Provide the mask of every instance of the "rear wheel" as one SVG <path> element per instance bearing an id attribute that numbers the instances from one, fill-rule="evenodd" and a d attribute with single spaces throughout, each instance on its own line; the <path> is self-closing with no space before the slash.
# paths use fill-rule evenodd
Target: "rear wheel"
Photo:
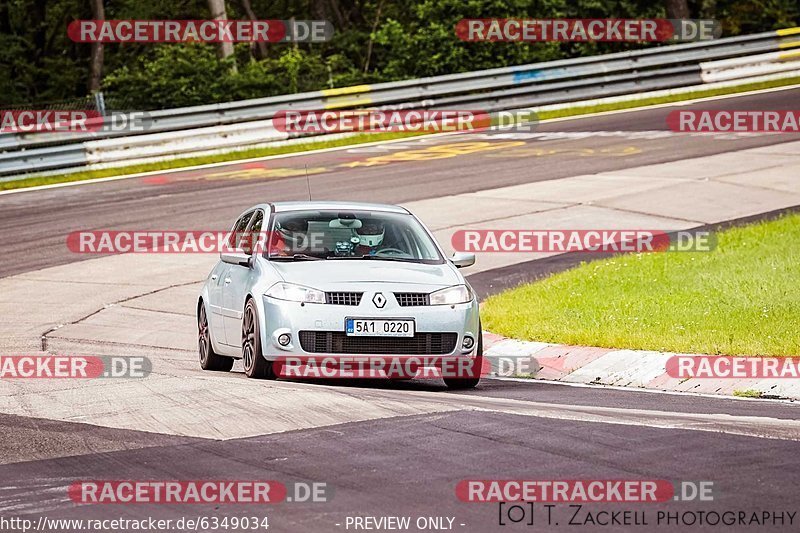
<path id="1" fill-rule="evenodd" d="M 206 313 L 205 306 L 200 304 L 198 314 L 198 345 L 201 369 L 205 370 L 214 371 L 230 371 L 234 362 L 232 358 L 221 356 L 214 352 Z"/>
<path id="2" fill-rule="evenodd" d="M 475 388 L 480 380 L 482 370 L 483 360 L 482 330 L 479 330 L 478 340 L 478 344 L 476 352 L 476 356 L 473 364 L 472 373 L 473 377 L 464 378 L 454 377 L 448 377 L 442 378 L 449 389 L 459 390 Z"/>
<path id="3" fill-rule="evenodd" d="M 242 356 L 245 373 L 249 378 L 262 379 L 275 379 L 272 363 L 266 360 L 262 354 L 260 327 L 256 306 L 253 300 L 248 300 L 244 312 L 242 323 Z"/>

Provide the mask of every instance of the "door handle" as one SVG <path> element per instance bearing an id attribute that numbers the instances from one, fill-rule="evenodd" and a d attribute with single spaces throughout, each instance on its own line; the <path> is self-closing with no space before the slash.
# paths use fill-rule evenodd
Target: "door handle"
<path id="1" fill-rule="evenodd" d="M 226 285 L 230 284 L 232 280 L 229 277 L 224 279 L 224 284 Z"/>
<path id="2" fill-rule="evenodd" d="M 218 275 L 217 274 L 213 274 L 211 277 L 212 282 L 213 281 L 216 281 L 218 279 Z"/>

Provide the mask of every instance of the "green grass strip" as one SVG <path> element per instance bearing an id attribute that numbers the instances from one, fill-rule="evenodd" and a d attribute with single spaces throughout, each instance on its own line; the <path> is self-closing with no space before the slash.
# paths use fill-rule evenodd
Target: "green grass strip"
<path id="1" fill-rule="evenodd" d="M 671 252 L 621 255 L 610 259 L 590 262 L 534 283 L 521 286 L 489 298 L 483 305 L 482 318 L 485 329 L 511 338 L 576 345 L 719 355 L 794 356 L 800 354 L 800 292 L 800 214 L 791 214 L 775 220 L 727 230 L 718 234 L 718 247 L 710 252 Z"/>

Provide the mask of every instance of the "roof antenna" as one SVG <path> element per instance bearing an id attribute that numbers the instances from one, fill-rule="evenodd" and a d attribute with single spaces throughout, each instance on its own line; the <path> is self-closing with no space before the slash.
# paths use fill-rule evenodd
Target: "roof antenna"
<path id="1" fill-rule="evenodd" d="M 307 184 L 308 192 L 308 200 L 311 201 L 312 199 L 310 184 L 310 181 L 308 173 L 308 168 L 306 163 L 305 165 L 305 172 Z"/>

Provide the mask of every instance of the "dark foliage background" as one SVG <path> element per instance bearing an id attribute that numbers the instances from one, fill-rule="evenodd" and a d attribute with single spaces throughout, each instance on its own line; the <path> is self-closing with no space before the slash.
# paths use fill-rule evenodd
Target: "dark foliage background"
<path id="1" fill-rule="evenodd" d="M 640 44 L 564 43 L 465 43 L 456 38 L 453 27 L 459 19 L 474 17 L 566 17 L 641 18 L 666 16 L 668 4 L 685 0 L 298 0 L 249 0 L 258 19 L 329 19 L 337 29 L 333 41 L 322 44 L 268 44 L 266 57 L 248 44 L 236 44 L 234 56 L 220 61 L 214 44 L 106 44 L 101 87 L 111 108 L 152 109 L 230 101 L 326 88 L 437 75 L 623 50 Z M 71 20 L 92 18 L 91 0 L 0 0 L 0 103 L 4 106 L 34 106 L 70 102 L 77 106 L 87 101 L 91 45 L 70 42 L 65 29 Z M 716 18 L 722 22 L 725 36 L 790 27 L 800 23 L 800 0 L 688 0 L 689 14 L 696 18 Z M 209 19 L 209 0 L 104 0 L 105 19 Z M 243 0 L 226 0 L 227 13 L 230 19 L 247 19 Z"/>

